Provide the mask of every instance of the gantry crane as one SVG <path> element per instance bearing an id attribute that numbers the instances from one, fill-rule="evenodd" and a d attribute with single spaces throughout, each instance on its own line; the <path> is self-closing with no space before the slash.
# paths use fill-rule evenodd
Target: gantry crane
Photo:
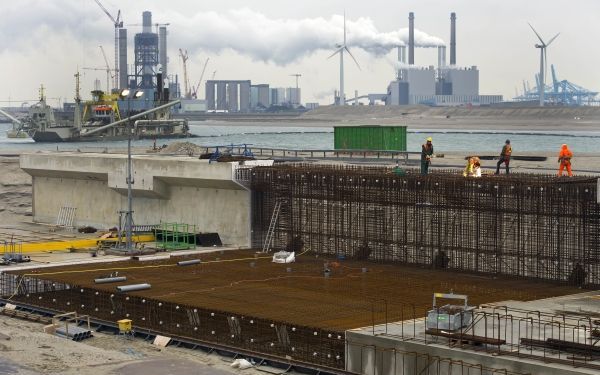
<path id="1" fill-rule="evenodd" d="M 203 67 L 203 69 L 199 80 L 198 83 L 193 90 L 192 96 L 197 99 L 197 94 L 203 79 L 205 72 L 209 59 L 210 58 L 207 58 Z"/>
<path id="2" fill-rule="evenodd" d="M 119 29 L 123 27 L 123 22 L 121 19 L 121 12 L 122 11 L 118 10 L 116 18 L 112 16 L 99 0 L 94 0 L 102 10 L 109 18 L 113 22 L 115 35 L 114 36 L 115 39 L 114 44 L 114 69 L 115 73 L 114 80 L 114 87 L 119 88 L 119 42 Z"/>
<path id="3" fill-rule="evenodd" d="M 185 51 L 180 48 L 179 50 L 183 65 L 184 81 L 184 98 L 189 99 L 192 97 L 190 89 L 190 84 L 188 76 L 187 65 L 187 60 L 189 59 L 187 50 L 185 50 Z"/>

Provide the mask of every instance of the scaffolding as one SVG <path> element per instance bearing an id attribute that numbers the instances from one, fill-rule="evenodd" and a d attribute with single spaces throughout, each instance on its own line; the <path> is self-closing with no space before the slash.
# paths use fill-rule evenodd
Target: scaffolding
<path id="1" fill-rule="evenodd" d="M 197 247 L 196 246 L 196 227 L 197 226 L 183 223 L 162 223 L 159 227 L 155 229 L 156 245 L 157 248 L 169 251 L 176 250 L 185 250 Z"/>
<path id="2" fill-rule="evenodd" d="M 282 166 L 260 167 L 253 169 L 251 182 L 252 196 L 253 246 L 260 247 L 265 241 L 276 202 L 282 202 L 272 241 L 272 249 L 284 249 L 292 243 L 300 241 L 311 251 L 353 259 L 411 264 L 440 269 L 447 269 L 477 273 L 504 275 L 569 283 L 578 286 L 600 286 L 600 205 L 596 202 L 597 179 L 589 177 L 559 178 L 552 176 L 516 174 L 478 178 L 465 178 L 457 171 L 444 170 L 423 177 L 415 171 L 408 170 L 405 176 L 397 176 L 390 167 L 322 166 L 298 164 Z"/>

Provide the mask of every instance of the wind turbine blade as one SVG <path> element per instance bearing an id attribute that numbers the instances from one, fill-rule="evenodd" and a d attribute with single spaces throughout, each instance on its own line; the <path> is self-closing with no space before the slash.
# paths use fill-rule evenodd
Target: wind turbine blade
<path id="1" fill-rule="evenodd" d="M 346 46 L 342 47 L 346 50 L 355 63 L 359 69 L 360 70 L 362 70 L 360 66 L 355 58 L 350 51 Z"/>
<path id="2" fill-rule="evenodd" d="M 338 49 L 329 56 L 328 59 L 329 59 L 342 51 L 344 47 L 342 47 Z"/>
<path id="3" fill-rule="evenodd" d="M 541 37 L 529 22 L 528 24 L 532 30 L 538 38 L 543 46 L 544 44 L 545 46 L 545 43 Z"/>
<path id="4" fill-rule="evenodd" d="M 545 91 L 545 83 L 547 79 L 548 75 L 548 71 L 547 54 L 547 48 L 544 48 L 544 88 L 543 88 Z"/>
<path id="5" fill-rule="evenodd" d="M 547 42 L 546 46 L 549 46 L 560 34 L 561 33 L 557 33 L 554 37 L 550 39 L 548 43 Z"/>
<path id="6" fill-rule="evenodd" d="M 346 44 L 346 14 L 344 9 L 344 43 L 344 47 Z"/>

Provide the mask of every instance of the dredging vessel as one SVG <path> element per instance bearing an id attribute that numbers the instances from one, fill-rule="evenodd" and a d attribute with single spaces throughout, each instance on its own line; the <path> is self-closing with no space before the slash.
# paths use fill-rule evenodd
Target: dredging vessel
<path id="1" fill-rule="evenodd" d="M 124 140 L 128 138 L 128 130 L 130 126 L 133 139 L 183 138 L 192 137 L 190 133 L 187 119 L 172 119 L 171 114 L 171 107 L 179 104 L 180 100 L 169 101 L 168 93 L 159 89 L 155 98 L 155 107 L 138 113 L 127 112 L 128 116 L 123 116 L 118 104 L 119 94 L 107 94 L 100 90 L 92 90 L 92 100 L 82 103 L 79 93 L 79 74 L 76 74 L 76 86 L 75 109 L 73 121 L 56 121 L 53 108 L 47 105 L 43 87 L 40 91 L 40 101 L 31 107 L 23 128 L 35 142 L 68 142 Z"/>

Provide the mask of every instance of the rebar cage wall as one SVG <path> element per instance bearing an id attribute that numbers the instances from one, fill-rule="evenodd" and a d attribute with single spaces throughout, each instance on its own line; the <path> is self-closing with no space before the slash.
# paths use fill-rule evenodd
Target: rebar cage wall
<path id="1" fill-rule="evenodd" d="M 465 179 L 458 171 L 440 171 L 425 177 L 409 170 L 405 177 L 394 174 L 392 169 L 379 167 L 325 166 L 295 164 L 253 168 L 251 183 L 252 193 L 253 246 L 260 247 L 265 239 L 276 201 L 282 202 L 273 240 L 273 249 L 284 249 L 301 238 L 305 247 L 317 253 L 386 262 L 398 262 L 487 274 L 498 274 L 572 283 L 578 285 L 600 285 L 600 209 L 596 199 L 597 183 L 595 178 L 586 177 L 570 178 L 525 174 Z"/>

